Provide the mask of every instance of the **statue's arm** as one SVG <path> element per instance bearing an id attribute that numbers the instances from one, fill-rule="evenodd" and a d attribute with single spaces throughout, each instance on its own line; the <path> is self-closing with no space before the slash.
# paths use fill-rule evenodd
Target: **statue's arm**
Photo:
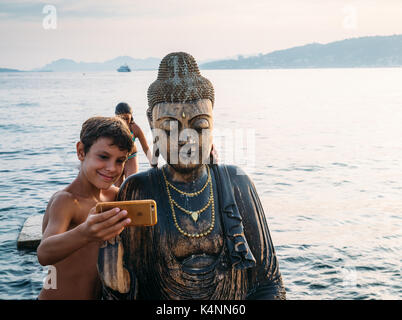
<path id="1" fill-rule="evenodd" d="M 283 285 L 278 262 L 263 208 L 254 185 L 250 178 L 240 169 L 236 168 L 236 175 L 232 180 L 236 180 L 234 193 L 243 221 L 246 239 L 256 260 L 256 266 L 248 270 L 251 281 L 246 299 L 254 300 L 286 299 L 286 293 Z"/>
<path id="2" fill-rule="evenodd" d="M 286 293 L 283 284 L 281 274 L 279 270 L 279 265 L 275 250 L 269 230 L 265 214 L 256 190 L 254 185 L 250 180 L 251 184 L 249 189 L 256 209 L 256 214 L 258 218 L 259 226 L 262 229 L 259 236 L 257 247 L 262 248 L 260 257 L 256 258 L 260 263 L 254 271 L 257 279 L 257 285 L 249 291 L 247 298 L 253 300 L 264 300 L 271 299 L 269 300 L 286 299 Z"/>

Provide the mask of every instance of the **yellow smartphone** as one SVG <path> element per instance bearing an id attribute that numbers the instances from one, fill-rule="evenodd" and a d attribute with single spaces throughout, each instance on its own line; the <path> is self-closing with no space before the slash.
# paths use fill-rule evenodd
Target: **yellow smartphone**
<path id="1" fill-rule="evenodd" d="M 126 217 L 131 219 L 129 226 L 152 226 L 156 225 L 157 221 L 157 208 L 155 200 L 132 200 L 130 201 L 125 201 L 103 202 L 98 202 L 96 206 L 96 212 L 99 213 L 107 211 L 116 207 L 127 211 L 127 215 Z"/>

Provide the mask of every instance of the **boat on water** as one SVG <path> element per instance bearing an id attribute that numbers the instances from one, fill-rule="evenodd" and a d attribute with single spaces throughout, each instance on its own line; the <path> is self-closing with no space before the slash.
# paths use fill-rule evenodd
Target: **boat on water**
<path id="1" fill-rule="evenodd" d="M 131 70 L 127 64 L 121 66 L 116 70 L 119 72 L 131 72 Z"/>

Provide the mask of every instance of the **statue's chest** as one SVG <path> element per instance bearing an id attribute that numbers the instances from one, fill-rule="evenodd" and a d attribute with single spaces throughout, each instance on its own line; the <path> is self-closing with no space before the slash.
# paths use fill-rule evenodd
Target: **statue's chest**
<path id="1" fill-rule="evenodd" d="M 208 168 L 208 175 L 190 184 L 169 183 L 165 177 L 161 177 L 164 183 L 159 185 L 159 192 L 155 195 L 158 205 L 158 226 L 160 239 L 160 243 L 167 257 L 172 256 L 179 261 L 183 261 L 190 257 L 204 255 L 202 256 L 218 257 L 221 252 L 224 245 L 224 236 L 219 209 L 219 200 L 217 187 L 215 178 Z"/>
<path id="2" fill-rule="evenodd" d="M 162 212 L 158 212 L 164 223 L 160 227 L 164 229 L 161 233 L 165 235 L 165 240 L 169 250 L 173 256 L 179 260 L 185 259 L 193 255 L 199 255 L 218 256 L 222 249 L 224 242 L 218 203 L 216 201 L 203 211 L 197 214 L 193 214 L 198 210 L 202 210 L 207 205 L 207 201 L 193 202 L 186 203 L 186 201 L 182 201 L 178 204 L 182 209 L 174 207 L 172 212 L 171 204 L 164 208 Z"/>

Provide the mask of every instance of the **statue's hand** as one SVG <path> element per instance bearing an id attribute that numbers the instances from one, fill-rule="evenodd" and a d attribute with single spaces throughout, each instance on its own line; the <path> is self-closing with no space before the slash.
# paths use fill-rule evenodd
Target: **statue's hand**
<path id="1" fill-rule="evenodd" d="M 104 242 L 99 251 L 98 264 L 98 268 L 100 277 L 103 283 L 106 287 L 123 294 L 129 292 L 130 288 L 130 276 L 128 271 L 123 265 L 123 260 L 124 248 L 121 241 L 120 236 L 114 238 Z"/>

